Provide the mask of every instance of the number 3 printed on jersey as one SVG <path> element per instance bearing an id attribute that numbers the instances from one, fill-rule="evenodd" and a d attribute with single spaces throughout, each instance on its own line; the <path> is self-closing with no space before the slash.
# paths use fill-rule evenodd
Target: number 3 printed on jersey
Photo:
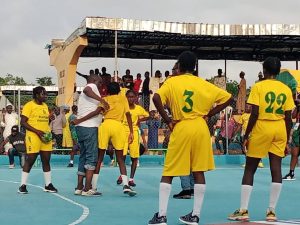
<path id="1" fill-rule="evenodd" d="M 194 93 L 193 91 L 185 90 L 183 94 L 183 96 L 188 96 L 185 98 L 185 102 L 188 104 L 186 105 L 182 108 L 182 111 L 187 113 L 192 111 L 193 109 L 193 100 L 190 98 L 192 97 Z"/>
<path id="2" fill-rule="evenodd" d="M 268 92 L 265 96 L 265 100 L 267 104 L 269 104 L 267 108 L 265 110 L 266 113 L 273 113 L 274 111 L 274 104 L 275 100 L 276 102 L 279 106 L 279 108 L 275 109 L 275 113 L 278 114 L 284 114 L 284 110 L 282 108 L 287 99 L 286 95 L 282 93 L 277 96 L 276 95 L 274 92 Z"/>

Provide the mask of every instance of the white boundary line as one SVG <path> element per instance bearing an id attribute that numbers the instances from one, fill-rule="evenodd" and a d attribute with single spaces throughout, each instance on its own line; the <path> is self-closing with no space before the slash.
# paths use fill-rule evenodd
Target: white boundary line
<path id="1" fill-rule="evenodd" d="M 55 193 L 51 193 L 54 195 L 59 198 L 72 204 L 78 206 L 83 209 L 83 212 L 81 216 L 75 221 L 70 223 L 69 225 L 76 225 L 82 223 L 89 215 L 89 208 L 68 198 L 59 194 Z M 1 180 L 0 178 L 0 182 L 12 183 L 16 184 L 20 184 L 20 182 L 11 181 L 7 180 Z M 26 185 L 34 187 L 44 190 L 44 188 L 40 186 L 31 184 L 28 184 Z"/>
<path id="2" fill-rule="evenodd" d="M 280 220 L 276 222 L 259 221 L 255 221 L 253 222 L 265 224 L 278 225 L 288 225 L 295 224 L 293 225 L 300 224 L 299 220 L 295 221 L 284 220 Z"/>

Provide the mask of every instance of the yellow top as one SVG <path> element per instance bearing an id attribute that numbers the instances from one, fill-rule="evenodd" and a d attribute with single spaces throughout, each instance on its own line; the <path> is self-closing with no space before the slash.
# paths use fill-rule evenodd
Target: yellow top
<path id="1" fill-rule="evenodd" d="M 291 90 L 286 85 L 279 81 L 267 79 L 259 82 L 254 85 L 251 89 L 250 95 L 248 99 L 248 103 L 254 105 L 259 106 L 259 113 L 258 120 L 279 120 L 285 118 L 285 112 L 294 109 L 294 103 Z"/>
<path id="2" fill-rule="evenodd" d="M 245 133 L 245 131 L 246 131 L 250 116 L 250 113 L 243 113 L 240 118 L 238 122 L 240 124 L 242 124 L 242 132 Z"/>
<path id="3" fill-rule="evenodd" d="M 137 124 L 139 117 L 148 117 L 149 115 L 149 114 L 144 108 L 139 105 L 135 105 L 135 108 L 134 109 L 130 109 L 131 119 L 132 117 L 133 130 L 137 130 L 139 129 L 137 125 Z M 123 124 L 127 127 L 128 127 L 128 124 L 126 118 L 124 118 Z"/>
<path id="4" fill-rule="evenodd" d="M 109 105 L 110 108 L 109 109 L 104 115 L 104 119 L 111 119 L 116 120 L 122 122 L 125 114 L 127 112 L 129 112 L 129 107 L 127 99 L 124 96 L 120 95 L 110 95 L 112 96 L 107 96 L 103 98 Z"/>
<path id="5" fill-rule="evenodd" d="M 28 124 L 34 128 L 44 132 L 48 132 L 50 131 L 49 120 L 49 115 L 48 106 L 44 103 L 41 105 L 38 104 L 33 100 L 24 105 L 22 113 L 22 115 L 28 118 Z"/>
<path id="6" fill-rule="evenodd" d="M 219 105 L 224 103 L 230 99 L 231 95 L 227 92 L 204 80 L 191 74 L 185 74 L 183 75 L 173 76 L 172 79 L 167 79 L 161 87 L 157 92 L 159 94 L 163 104 L 165 104 L 169 106 L 171 110 L 173 119 L 175 120 L 194 119 L 208 114 L 211 109 L 215 103 Z"/>

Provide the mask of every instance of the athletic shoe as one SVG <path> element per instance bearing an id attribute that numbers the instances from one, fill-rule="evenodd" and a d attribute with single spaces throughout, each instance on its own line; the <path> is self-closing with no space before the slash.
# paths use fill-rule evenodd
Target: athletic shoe
<path id="1" fill-rule="evenodd" d="M 159 212 L 155 213 L 153 217 L 148 223 L 148 225 L 167 225 L 167 220 L 166 216 L 163 216 L 159 217 L 158 213 Z"/>
<path id="2" fill-rule="evenodd" d="M 128 186 L 135 187 L 136 185 L 134 182 L 134 180 L 129 180 L 128 184 L 130 185 Z"/>
<path id="3" fill-rule="evenodd" d="M 14 169 L 15 167 L 14 163 L 13 165 L 12 163 L 10 166 L 9 164 L 9 169 Z"/>
<path id="4" fill-rule="evenodd" d="M 73 163 L 69 163 L 67 167 L 73 167 L 75 165 Z"/>
<path id="5" fill-rule="evenodd" d="M 44 190 L 45 192 L 56 193 L 58 192 L 56 188 L 54 187 L 52 183 L 51 183 L 47 186 L 45 186 Z"/>
<path id="6" fill-rule="evenodd" d="M 237 210 L 232 214 L 228 216 L 229 221 L 230 220 L 241 221 L 248 221 L 249 219 L 248 210 L 241 210 L 239 209 Z"/>
<path id="7" fill-rule="evenodd" d="M 277 219 L 275 211 L 272 209 L 268 208 L 267 210 L 266 217 L 266 221 L 273 222 L 277 221 Z"/>
<path id="8" fill-rule="evenodd" d="M 97 191 L 98 190 L 91 189 L 87 191 L 82 190 L 81 196 L 82 194 L 82 196 L 93 197 L 98 197 L 102 195 L 103 194 Z"/>
<path id="9" fill-rule="evenodd" d="M 117 180 L 117 185 L 121 185 L 123 181 L 122 182 L 122 177 L 121 174 Z"/>
<path id="10" fill-rule="evenodd" d="M 293 175 L 289 173 L 283 177 L 282 180 L 291 181 L 292 181 L 296 179 L 294 173 Z"/>
<path id="11" fill-rule="evenodd" d="M 178 199 L 191 199 L 191 190 L 182 190 L 180 193 L 173 195 L 173 198 Z"/>
<path id="12" fill-rule="evenodd" d="M 139 167 L 140 166 L 139 159 L 137 162 L 137 167 Z"/>
<path id="13" fill-rule="evenodd" d="M 264 168 L 264 164 L 261 162 L 259 162 L 258 167 L 260 168 Z"/>
<path id="14" fill-rule="evenodd" d="M 23 194 L 28 194 L 28 192 L 25 184 L 24 184 L 20 186 L 18 190 L 18 193 Z"/>
<path id="15" fill-rule="evenodd" d="M 78 189 L 75 188 L 74 195 L 82 195 L 82 190 Z"/>
<path id="16" fill-rule="evenodd" d="M 133 195 L 134 197 L 137 193 L 127 185 L 124 185 L 123 188 L 123 193 L 126 194 L 127 194 L 132 197 Z"/>
<path id="17" fill-rule="evenodd" d="M 193 217 L 192 212 L 184 216 L 181 216 L 179 219 L 179 221 L 185 224 L 192 225 L 198 225 L 199 221 L 199 217 L 196 215 L 195 214 Z"/>

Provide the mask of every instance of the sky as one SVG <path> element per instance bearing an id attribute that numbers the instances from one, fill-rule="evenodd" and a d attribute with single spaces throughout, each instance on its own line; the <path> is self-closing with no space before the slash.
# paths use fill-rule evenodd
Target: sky
<path id="1" fill-rule="evenodd" d="M 277 1 L 271 0 L 186 0 L 154 0 L 148 1 L 142 0 L 49 0 L 0 0 L 0 26 L 1 30 L 0 41 L 0 73 L 2 77 L 9 73 L 15 76 L 22 76 L 27 83 L 35 83 L 36 77 L 53 76 L 53 82 L 57 83 L 57 73 L 54 67 L 49 66 L 49 56 L 45 47 L 54 38 L 66 39 L 79 25 L 86 16 L 94 16 L 148 20 L 158 21 L 204 23 L 216 24 L 220 23 L 229 24 L 263 24 L 268 23 L 291 24 L 299 23 L 300 19 L 299 13 L 300 1 L 296 0 Z M 252 85 L 257 78 L 257 74 L 261 69 L 261 63 L 255 62 L 227 61 L 227 75 L 230 79 L 240 81 L 238 76 L 241 70 L 246 73 L 247 86 Z M 88 73 L 89 69 L 100 68 L 105 65 L 110 74 L 114 69 L 114 59 L 94 58 L 80 58 L 78 65 L 78 72 Z M 119 72 L 124 75 L 128 67 L 134 75 L 150 70 L 150 60 L 119 59 Z M 199 61 L 199 68 L 200 76 L 207 78 L 216 75 L 218 67 L 224 69 L 224 60 Z M 172 68 L 174 61 L 164 61 L 154 60 L 153 67 L 154 71 L 158 69 L 163 72 Z M 296 62 L 283 62 L 281 67 L 295 69 Z M 78 86 L 85 84 L 84 78 L 77 78 Z"/>

